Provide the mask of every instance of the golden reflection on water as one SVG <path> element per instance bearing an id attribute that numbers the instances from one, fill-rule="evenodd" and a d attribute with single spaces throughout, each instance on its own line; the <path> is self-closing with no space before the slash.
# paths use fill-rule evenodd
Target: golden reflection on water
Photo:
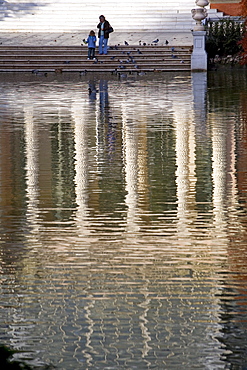
<path id="1" fill-rule="evenodd" d="M 125 81 L 95 77 L 81 79 L 41 80 L 34 76 L 28 81 L 6 81 L 1 83 L 1 133 L 0 170 L 1 176 L 0 199 L 2 304 L 1 309 L 1 341 L 30 353 L 36 364 L 53 362 L 59 369 L 94 368 L 156 368 L 177 369 L 179 365 L 189 369 L 229 368 L 233 366 L 245 366 L 246 337 L 246 215 L 246 189 L 244 152 L 246 118 L 243 114 L 241 95 L 216 94 L 228 80 L 219 81 L 213 74 L 207 83 L 206 74 L 170 75 L 139 79 L 131 76 Z M 236 82 L 232 76 L 230 82 L 234 87 Z M 89 96 L 88 87 L 93 91 Z"/>

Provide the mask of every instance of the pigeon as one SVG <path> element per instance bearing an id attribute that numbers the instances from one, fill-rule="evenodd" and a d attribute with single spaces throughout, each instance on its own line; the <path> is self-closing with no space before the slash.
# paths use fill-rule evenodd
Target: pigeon
<path id="1" fill-rule="evenodd" d="M 118 46 L 116 44 L 114 47 L 115 50 L 118 50 Z"/>
<path id="2" fill-rule="evenodd" d="M 146 43 L 144 41 L 143 46 L 146 46 Z"/>
<path id="3" fill-rule="evenodd" d="M 118 73 L 118 77 L 121 78 L 127 78 L 127 74 L 125 73 Z"/>
<path id="4" fill-rule="evenodd" d="M 83 70 L 85 71 L 81 71 L 80 74 L 82 76 L 87 74 L 87 70 Z"/>
<path id="5" fill-rule="evenodd" d="M 142 41 L 140 39 L 139 44 L 140 46 L 142 42 Z"/>
<path id="6" fill-rule="evenodd" d="M 46 72 L 42 72 L 37 69 L 33 70 L 32 69 L 32 73 L 38 76 L 43 76 L 47 77 L 48 73 Z"/>
<path id="7" fill-rule="evenodd" d="M 130 44 L 126 41 L 124 41 L 124 44 L 127 46 Z"/>
<path id="8" fill-rule="evenodd" d="M 142 53 L 138 48 L 137 50 L 138 54 L 142 54 Z"/>
<path id="9" fill-rule="evenodd" d="M 167 41 L 166 39 L 165 44 L 168 45 L 169 43 L 168 39 Z"/>
<path id="10" fill-rule="evenodd" d="M 157 44 L 159 41 L 159 39 L 157 39 L 152 42 L 153 44 Z"/>
<path id="11" fill-rule="evenodd" d="M 109 59 L 114 60 L 115 58 L 115 56 L 113 56 Z"/>
<path id="12" fill-rule="evenodd" d="M 122 65 L 119 65 L 118 68 L 123 69 L 127 68 L 126 67 Z"/>
<path id="13" fill-rule="evenodd" d="M 172 54 L 172 58 L 176 58 L 178 57 Z"/>
<path id="14" fill-rule="evenodd" d="M 176 50 L 175 49 L 173 46 L 171 49 L 172 52 Z"/>

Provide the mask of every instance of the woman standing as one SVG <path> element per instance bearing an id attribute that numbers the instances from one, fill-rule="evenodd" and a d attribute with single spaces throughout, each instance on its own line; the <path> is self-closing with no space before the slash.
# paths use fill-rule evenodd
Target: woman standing
<path id="1" fill-rule="evenodd" d="M 100 22 L 97 27 L 99 30 L 98 34 L 99 42 L 99 54 L 107 54 L 107 46 L 109 37 L 109 33 L 113 32 L 113 29 L 103 15 L 99 15 L 101 16 L 99 18 Z"/>

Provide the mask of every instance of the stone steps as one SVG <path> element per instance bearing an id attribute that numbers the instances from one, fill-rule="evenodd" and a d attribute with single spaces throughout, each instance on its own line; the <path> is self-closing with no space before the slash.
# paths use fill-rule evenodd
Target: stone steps
<path id="1" fill-rule="evenodd" d="M 81 72 L 85 71 L 100 72 L 116 72 L 163 71 L 190 71 L 191 67 L 191 47 L 184 46 L 172 48 L 168 46 L 153 46 L 133 45 L 129 46 L 122 45 L 118 46 L 111 46 L 107 55 L 96 55 L 97 61 L 87 60 L 87 47 L 75 46 L 45 46 L 41 47 L 15 46 L 0 46 L 0 72 L 15 72 L 27 71 L 36 73 L 41 72 Z"/>

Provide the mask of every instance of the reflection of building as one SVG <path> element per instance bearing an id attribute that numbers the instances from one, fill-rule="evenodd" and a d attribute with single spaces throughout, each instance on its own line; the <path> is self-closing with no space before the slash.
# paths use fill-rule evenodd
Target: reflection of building
<path id="1" fill-rule="evenodd" d="M 222 280 L 220 272 L 228 269 L 230 260 L 232 271 L 236 270 L 237 252 L 232 242 L 239 225 L 236 174 L 236 116 L 239 106 L 229 107 L 229 99 L 224 99 L 217 89 L 208 90 L 208 107 L 206 103 L 206 75 L 174 76 L 170 74 L 152 79 L 119 81 L 94 81 L 100 92 L 93 97 L 88 96 L 88 83 L 84 81 L 59 84 L 31 84 L 21 90 L 9 87 L 8 101 L 12 112 L 17 100 L 22 121 L 12 116 L 12 124 L 19 122 L 13 138 L 21 143 L 16 154 L 8 143 L 4 152 L 8 158 L 17 156 L 18 170 L 13 175 L 6 164 L 6 157 L 0 155 L 2 175 L 6 172 L 9 182 L 2 187 L 5 195 L 12 198 L 18 184 L 21 190 L 14 206 L 21 211 L 17 218 L 9 200 L 1 228 L 7 230 L 6 217 L 13 222 L 12 244 L 17 241 L 21 257 L 13 263 L 6 258 L 2 268 L 7 271 L 6 262 L 12 273 L 3 299 L 9 304 L 1 306 L 2 316 L 10 325 L 4 329 L 7 338 L 17 347 L 32 350 L 37 343 L 43 360 L 56 362 L 63 356 L 64 368 L 114 367 L 123 368 L 145 367 L 171 368 L 180 363 L 189 369 L 199 363 L 203 369 L 222 367 L 221 359 L 225 354 L 217 337 L 225 323 L 221 316 L 223 297 L 218 293 L 223 291 L 227 279 Z M 244 270 L 239 267 L 239 279 L 244 280 Z M 6 129 L 1 127 L 3 137 L 7 139 Z M 240 260 L 245 267 L 245 256 Z"/>

